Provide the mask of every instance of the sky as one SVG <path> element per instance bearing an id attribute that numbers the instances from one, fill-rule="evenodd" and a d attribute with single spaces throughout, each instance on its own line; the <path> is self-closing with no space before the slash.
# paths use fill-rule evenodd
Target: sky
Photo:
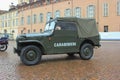
<path id="1" fill-rule="evenodd" d="M 18 0 L 0 0 L 0 10 L 9 10 L 9 6 L 12 2 L 15 6 L 18 2 Z"/>

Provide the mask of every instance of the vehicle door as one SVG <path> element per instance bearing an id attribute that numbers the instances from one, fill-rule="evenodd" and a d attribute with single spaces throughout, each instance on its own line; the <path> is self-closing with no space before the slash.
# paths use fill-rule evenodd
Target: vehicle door
<path id="1" fill-rule="evenodd" d="M 52 40 L 51 41 L 53 53 L 59 53 L 72 52 L 76 52 L 77 48 L 77 38 L 78 40 L 77 30 L 76 23 L 72 22 L 60 22 L 60 21 L 56 23 L 54 33 L 52 37 L 51 38 Z"/>

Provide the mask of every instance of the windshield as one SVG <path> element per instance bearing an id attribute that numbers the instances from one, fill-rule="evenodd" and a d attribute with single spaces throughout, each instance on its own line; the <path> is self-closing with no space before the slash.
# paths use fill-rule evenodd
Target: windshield
<path id="1" fill-rule="evenodd" d="M 48 23 L 47 23 L 45 27 L 45 30 L 43 31 L 53 31 L 55 26 L 55 22 L 53 21 Z"/>

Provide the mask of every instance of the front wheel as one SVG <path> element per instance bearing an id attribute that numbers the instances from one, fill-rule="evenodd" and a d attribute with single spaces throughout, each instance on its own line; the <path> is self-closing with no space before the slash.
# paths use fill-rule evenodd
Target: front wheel
<path id="1" fill-rule="evenodd" d="M 80 51 L 79 55 L 80 54 L 81 59 L 86 60 L 92 59 L 91 58 L 93 55 L 93 46 L 91 44 L 87 43 L 86 43 L 81 47 Z"/>
<path id="2" fill-rule="evenodd" d="M 0 51 L 2 51 L 2 52 L 6 50 L 8 46 L 7 44 L 4 44 L 0 45 Z"/>
<path id="3" fill-rule="evenodd" d="M 21 61 L 26 65 L 31 66 L 29 65 L 34 65 L 40 62 L 42 54 L 41 50 L 37 47 L 33 45 L 29 45 L 29 46 L 24 47 L 21 52 L 20 57 Z"/>

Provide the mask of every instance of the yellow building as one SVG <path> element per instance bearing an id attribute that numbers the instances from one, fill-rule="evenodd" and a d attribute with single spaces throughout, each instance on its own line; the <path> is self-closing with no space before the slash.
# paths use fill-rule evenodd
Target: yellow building
<path id="1" fill-rule="evenodd" d="M 15 39 L 18 33 L 18 13 L 17 9 L 13 9 L 13 10 L 8 11 L 0 15 L 0 33 L 5 33 L 9 34 L 9 38 L 14 39 Z"/>

